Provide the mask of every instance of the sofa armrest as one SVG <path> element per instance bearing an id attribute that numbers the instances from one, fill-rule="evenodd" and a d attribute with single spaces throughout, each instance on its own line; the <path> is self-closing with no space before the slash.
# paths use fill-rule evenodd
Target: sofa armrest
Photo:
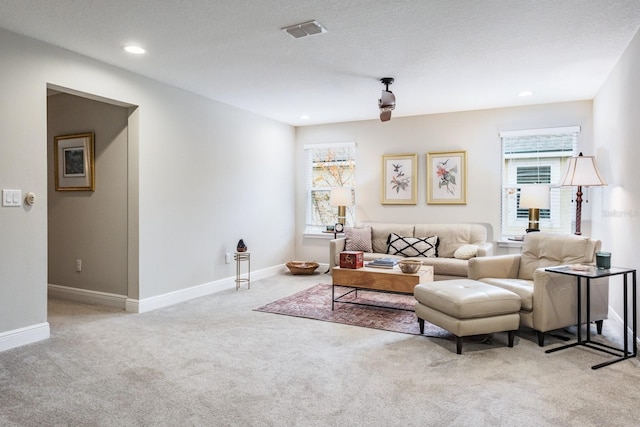
<path id="1" fill-rule="evenodd" d="M 543 332 L 575 325 L 577 321 L 577 277 L 548 272 L 543 268 L 539 268 L 534 271 L 533 279 L 533 329 Z M 591 306 L 590 320 L 593 321 L 606 319 L 608 312 L 608 278 L 591 280 L 591 296 L 590 300 Z M 586 322 L 586 282 L 582 279 L 582 301 L 581 305 L 582 309 L 581 320 Z"/>
<path id="2" fill-rule="evenodd" d="M 492 242 L 487 242 L 478 246 L 477 255 L 475 256 L 480 257 L 485 257 L 492 256 L 493 254 L 493 250 L 494 246 Z"/>
<path id="3" fill-rule="evenodd" d="M 339 238 L 330 240 L 329 246 L 330 250 L 329 269 L 331 269 L 339 264 L 339 256 L 340 252 L 344 251 L 346 243 L 346 237 Z"/>
<path id="4" fill-rule="evenodd" d="M 482 257 L 474 257 L 469 260 L 468 269 L 468 278 L 470 279 L 477 280 L 483 278 L 517 278 L 518 276 L 520 261 L 520 254 L 509 254 L 511 255 L 506 255 Z"/>

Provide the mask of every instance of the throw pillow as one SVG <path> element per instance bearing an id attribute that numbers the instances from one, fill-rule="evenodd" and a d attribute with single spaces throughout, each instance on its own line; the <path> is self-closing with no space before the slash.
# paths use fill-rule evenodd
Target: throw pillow
<path id="1" fill-rule="evenodd" d="M 432 236 L 424 238 L 405 237 L 392 233 L 389 236 L 387 244 L 387 254 L 396 255 L 401 255 L 407 257 L 437 257 L 438 255 L 437 249 L 439 241 L 437 236 Z"/>
<path id="2" fill-rule="evenodd" d="M 344 232 L 345 232 L 346 241 L 345 246 L 345 251 L 355 251 L 372 252 L 371 227 L 365 227 L 363 228 L 346 228 Z"/>
<path id="3" fill-rule="evenodd" d="M 454 258 L 465 260 L 467 260 L 476 256 L 477 255 L 478 245 L 464 245 L 460 247 L 454 252 Z"/>

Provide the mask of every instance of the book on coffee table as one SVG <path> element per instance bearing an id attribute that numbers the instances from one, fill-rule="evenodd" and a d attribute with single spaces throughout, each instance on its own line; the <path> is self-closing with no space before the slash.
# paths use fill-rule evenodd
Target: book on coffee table
<path id="1" fill-rule="evenodd" d="M 398 260 L 391 258 L 381 258 L 372 261 L 367 264 L 368 267 L 384 268 L 388 268 L 391 269 L 397 264 Z"/>

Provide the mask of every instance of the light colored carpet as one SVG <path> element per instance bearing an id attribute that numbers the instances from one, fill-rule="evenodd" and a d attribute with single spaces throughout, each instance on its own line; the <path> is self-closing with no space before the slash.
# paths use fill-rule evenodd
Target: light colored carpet
<path id="1" fill-rule="evenodd" d="M 628 360 L 593 372 L 589 367 L 610 356 L 580 347 L 547 355 L 536 343 L 534 334 L 521 330 L 512 349 L 500 343 L 465 345 L 463 355 L 457 355 L 452 341 L 259 312 L 253 309 L 322 282 L 330 282 L 325 275 L 301 276 L 285 275 L 253 282 L 250 289 L 233 289 L 149 313 L 132 315 L 109 308 L 52 300 L 49 304 L 52 339 L 0 353 L 0 426 L 394 426 L 483 426 L 625 426 L 638 425 L 637 401 L 640 372 L 638 360 Z M 615 337 L 613 321 L 605 321 L 605 336 Z"/>

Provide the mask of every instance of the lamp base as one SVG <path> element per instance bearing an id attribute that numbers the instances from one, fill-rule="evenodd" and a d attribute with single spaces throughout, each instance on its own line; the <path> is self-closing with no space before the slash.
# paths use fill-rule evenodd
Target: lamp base
<path id="1" fill-rule="evenodd" d="M 342 224 L 342 225 L 346 225 L 346 206 L 338 206 L 338 222 Z"/>
<path id="2" fill-rule="evenodd" d="M 527 233 L 534 231 L 539 231 L 539 223 L 540 209 L 538 208 L 529 208 L 529 218 L 528 227 L 526 230 Z"/>

